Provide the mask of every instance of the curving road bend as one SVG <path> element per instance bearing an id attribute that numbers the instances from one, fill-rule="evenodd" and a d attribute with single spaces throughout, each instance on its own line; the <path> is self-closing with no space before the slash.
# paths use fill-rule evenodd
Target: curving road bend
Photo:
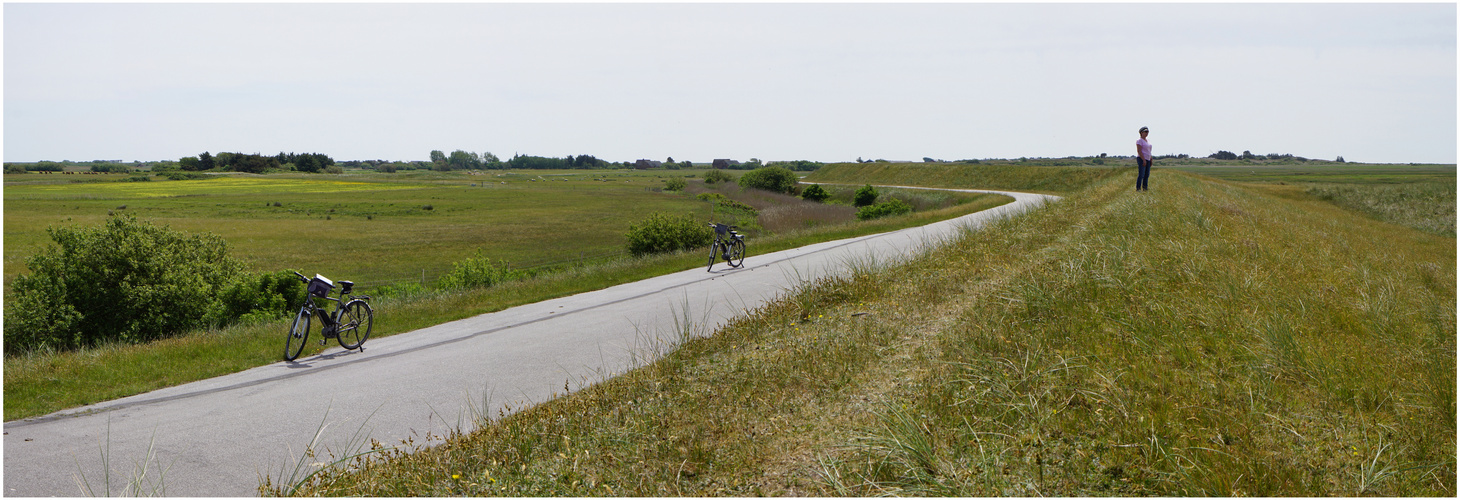
<path id="1" fill-rule="evenodd" d="M 888 262 L 913 256 L 925 248 L 996 218 L 1015 215 L 1059 197 L 1037 194 L 979 190 L 958 190 L 1004 194 L 1015 198 L 1014 203 L 921 227 L 818 244 L 747 258 L 739 270 L 718 263 L 712 273 L 700 268 L 477 316 L 368 342 L 364 352 L 333 349 L 295 363 L 276 363 L 237 373 L 3 425 L 3 491 L 5 496 L 73 496 L 87 494 L 79 480 L 83 474 L 94 494 L 155 494 L 171 496 L 253 496 L 263 476 L 286 477 L 313 439 L 317 449 L 343 452 L 356 437 L 367 436 L 389 446 L 408 438 L 417 444 L 434 442 L 454 429 L 471 430 L 474 412 L 493 416 L 613 377 L 672 346 L 684 332 L 702 335 L 804 281 L 842 271 L 858 261 Z M 148 474 L 129 491 L 129 483 L 145 465 Z M 104 454 L 111 468 L 109 482 L 105 474 Z"/>

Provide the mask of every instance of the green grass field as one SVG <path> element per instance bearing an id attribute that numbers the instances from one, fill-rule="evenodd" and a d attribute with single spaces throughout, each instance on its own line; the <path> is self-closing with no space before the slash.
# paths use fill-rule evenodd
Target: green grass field
<path id="1" fill-rule="evenodd" d="M 621 253 L 627 224 L 650 211 L 690 212 L 708 208 L 707 204 L 691 198 L 649 190 L 663 186 L 662 177 L 686 173 L 611 171 L 492 173 L 475 176 L 429 172 L 386 174 L 358 172 L 335 176 L 316 175 L 224 176 L 214 179 L 185 181 L 50 183 L 59 176 L 30 174 L 35 181 L 5 179 L 5 283 L 24 270 L 24 259 L 50 243 L 45 227 L 70 224 L 97 225 L 111 213 L 127 212 L 187 232 L 214 232 L 229 242 L 233 253 L 259 271 L 292 269 L 355 281 L 363 286 L 435 279 L 455 262 L 474 255 L 477 249 L 520 268 Z M 127 176 L 84 176 L 88 180 Z"/>
<path id="2" fill-rule="evenodd" d="M 1066 199 L 1035 212 L 999 222 L 902 266 L 861 268 L 799 289 L 703 339 L 689 341 L 655 362 L 596 386 L 482 424 L 483 428 L 424 451 L 384 450 L 297 484 L 266 484 L 261 493 L 340 496 L 654 496 L 745 495 L 1094 496 L 1454 496 L 1456 492 L 1456 239 L 1372 218 L 1295 189 L 1232 182 L 1168 170 L 1153 173 L 1151 192 L 1133 193 L 1133 170 L 1124 170 L 1067 193 Z M 863 178 L 857 182 L 917 184 L 899 179 Z"/>
<path id="3" fill-rule="evenodd" d="M 32 251 L 49 242 L 43 228 L 54 223 L 98 224 L 108 211 L 126 210 L 191 231 L 211 231 L 225 236 L 237 255 L 259 270 L 297 269 L 370 285 L 426 282 L 414 292 L 375 297 L 375 338 L 520 305 L 601 288 L 704 265 L 703 251 L 631 259 L 624 248 L 624 231 L 651 210 L 682 211 L 709 218 L 711 205 L 688 194 L 656 192 L 667 176 L 696 176 L 695 172 L 552 171 L 481 176 L 429 173 L 344 176 L 271 176 L 149 183 L 116 182 L 101 176 L 84 176 L 88 183 L 53 183 L 54 176 L 34 175 L 34 183 L 6 181 L 6 258 L 22 261 L 26 251 L 14 241 L 30 238 Z M 5 360 L 5 419 L 23 418 L 229 373 L 278 361 L 287 320 L 273 320 L 202 331 L 146 345 L 106 345 L 74 352 L 9 354 Z M 910 216 L 859 222 L 843 211 L 840 222 L 818 219 L 812 225 L 792 223 L 778 232 L 752 231 L 748 256 L 820 242 L 919 225 L 1008 203 L 1007 196 L 980 195 L 942 198 Z M 433 289 L 430 284 L 457 260 L 473 255 L 476 247 L 517 267 L 555 263 L 559 264 L 534 278 L 481 290 L 453 291 Z M 746 194 L 753 204 L 790 206 L 797 200 Z M 737 188 L 722 187 L 719 191 L 741 196 Z M 305 356 L 321 350 L 318 345 L 308 345 Z"/>

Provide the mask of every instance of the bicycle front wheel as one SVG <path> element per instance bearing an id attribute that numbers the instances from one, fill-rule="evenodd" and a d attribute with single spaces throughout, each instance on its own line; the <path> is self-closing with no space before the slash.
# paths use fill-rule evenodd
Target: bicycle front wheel
<path id="1" fill-rule="evenodd" d="M 736 239 L 732 241 L 729 253 L 730 258 L 728 262 L 731 266 L 736 268 L 740 267 L 743 262 L 745 254 L 745 245 L 743 240 Z"/>
<path id="2" fill-rule="evenodd" d="M 707 272 L 711 270 L 711 269 L 715 263 L 719 249 L 719 244 L 716 242 L 711 244 L 709 258 L 707 268 Z"/>
<path id="3" fill-rule="evenodd" d="M 301 307 L 294 320 L 286 337 L 286 345 L 283 358 L 287 361 L 293 361 L 300 355 L 306 342 L 311 324 L 311 314 L 307 307 Z"/>
<path id="4" fill-rule="evenodd" d="M 366 301 L 357 299 L 349 302 L 343 306 L 338 325 L 338 340 L 341 346 L 347 350 L 359 348 L 369 337 L 373 324 L 373 310 Z"/>

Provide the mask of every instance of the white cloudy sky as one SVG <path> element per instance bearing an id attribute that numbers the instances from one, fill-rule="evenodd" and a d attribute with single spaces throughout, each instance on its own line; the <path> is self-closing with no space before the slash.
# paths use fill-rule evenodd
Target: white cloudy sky
<path id="1" fill-rule="evenodd" d="M 4 160 L 173 159 L 202 152 L 319 152 L 346 159 L 426 159 L 431 149 L 551 156 L 590 154 L 615 162 L 640 158 L 708 161 L 715 158 L 822 161 L 1042 157 L 1132 153 L 1138 127 L 1149 126 L 1157 154 L 1207 155 L 1218 150 L 1375 162 L 1456 162 L 1456 4 L 186 4 L 4 4 Z"/>

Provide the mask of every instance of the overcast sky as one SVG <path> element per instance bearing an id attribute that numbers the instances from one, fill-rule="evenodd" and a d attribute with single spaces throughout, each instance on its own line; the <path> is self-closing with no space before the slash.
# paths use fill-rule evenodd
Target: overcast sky
<path id="1" fill-rule="evenodd" d="M 1370 162 L 1457 162 L 1457 4 L 35 4 L 4 4 L 4 160 L 161 160 L 209 152 L 322 152 L 338 159 L 425 160 L 432 149 L 551 156 L 590 154 L 609 161 L 738 159 L 844 161 L 879 158 L 897 160 L 1132 155 L 1139 127 L 1149 125 L 1156 154 L 1206 155 L 1221 150 Z"/>

